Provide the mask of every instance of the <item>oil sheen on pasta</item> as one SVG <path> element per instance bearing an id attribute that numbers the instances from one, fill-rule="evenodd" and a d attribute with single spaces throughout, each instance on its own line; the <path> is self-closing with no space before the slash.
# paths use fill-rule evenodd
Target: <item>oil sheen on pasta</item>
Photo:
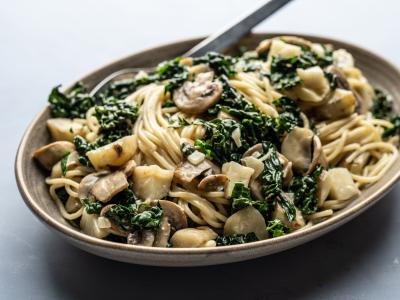
<path id="1" fill-rule="evenodd" d="M 86 87 L 78 82 L 67 94 L 54 87 L 49 97 L 51 118 L 46 122 L 53 142 L 35 151 L 34 156 L 50 174 L 46 179 L 51 196 L 63 217 L 88 235 L 117 242 L 153 247 L 213 247 L 240 244 L 278 237 L 311 226 L 328 218 L 351 202 L 363 188 L 379 181 L 398 156 L 397 146 L 400 118 L 392 113 L 392 99 L 383 91 L 373 88 L 357 67 L 351 54 L 344 49 L 337 49 L 292 36 L 282 36 L 262 41 L 256 49 L 234 56 L 211 53 L 199 58 L 177 58 L 160 64 L 155 72 L 148 74 L 142 72 L 129 78 L 120 78 L 108 86 L 101 95 L 89 96 Z"/>

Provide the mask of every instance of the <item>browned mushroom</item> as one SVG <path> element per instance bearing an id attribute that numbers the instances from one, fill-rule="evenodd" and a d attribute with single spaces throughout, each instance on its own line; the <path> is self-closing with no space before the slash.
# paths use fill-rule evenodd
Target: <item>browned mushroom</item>
<path id="1" fill-rule="evenodd" d="M 33 153 L 33 157 L 36 158 L 41 165 L 49 171 L 57 162 L 61 160 L 66 153 L 70 153 L 74 151 L 75 147 L 73 143 L 65 141 L 58 141 L 49 144 L 38 149 Z"/>
<path id="2" fill-rule="evenodd" d="M 161 206 L 163 210 L 163 216 L 167 217 L 168 221 L 168 222 L 171 226 L 172 231 L 176 231 L 180 229 L 185 228 L 188 226 L 186 216 L 182 208 L 173 202 L 172 201 L 164 200 L 160 200 L 158 201 Z"/>
<path id="3" fill-rule="evenodd" d="M 201 73 L 197 75 L 194 81 L 186 81 L 183 86 L 175 91 L 173 96 L 173 100 L 176 106 L 183 112 L 190 114 L 200 114 L 206 111 L 210 107 L 217 103 L 222 93 L 222 86 L 221 82 L 217 81 L 213 81 L 214 72 L 209 72 L 205 73 Z"/>
<path id="4" fill-rule="evenodd" d="M 127 232 L 123 230 L 113 222 L 112 221 L 108 219 L 110 222 L 110 228 L 104 229 L 107 230 L 111 233 L 119 236 L 126 237 L 128 236 L 128 232 Z M 101 217 L 106 217 L 107 212 L 116 204 L 110 204 L 105 206 L 104 206 L 101 211 L 100 214 Z"/>
<path id="5" fill-rule="evenodd" d="M 136 231 L 132 233 L 129 233 L 127 237 L 127 243 L 129 244 L 150 247 L 152 246 L 155 240 L 155 233 L 151 230 L 145 230 L 141 231 Z"/>
<path id="6" fill-rule="evenodd" d="M 227 175 L 219 174 L 217 175 L 210 175 L 202 179 L 198 185 L 198 189 L 204 192 L 217 191 L 222 191 L 228 179 Z"/>
<path id="7" fill-rule="evenodd" d="M 310 129 L 304 128 L 295 127 L 291 132 L 287 134 L 282 143 L 281 147 L 281 151 L 284 156 L 291 162 L 292 162 L 294 171 L 295 171 L 301 174 L 308 174 L 312 172 L 318 163 L 322 164 L 324 167 L 326 164 L 326 160 L 323 153 L 321 144 L 320 140 Z"/>
<path id="8" fill-rule="evenodd" d="M 91 190 L 91 194 L 98 200 L 104 203 L 107 202 L 114 196 L 129 186 L 126 176 L 122 171 L 117 171 L 100 178 L 96 181 Z"/>
<path id="9" fill-rule="evenodd" d="M 179 164 L 175 170 L 174 175 L 174 181 L 180 184 L 189 189 L 195 189 L 200 181 L 198 177 L 211 175 L 216 173 L 220 173 L 220 169 L 214 164 L 206 159 L 197 165 L 192 164 L 188 161 L 184 161 Z"/>

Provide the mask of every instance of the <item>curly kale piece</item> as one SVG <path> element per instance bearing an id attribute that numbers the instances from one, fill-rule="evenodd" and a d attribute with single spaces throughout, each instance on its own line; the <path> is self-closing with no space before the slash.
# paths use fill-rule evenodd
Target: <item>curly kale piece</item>
<path id="1" fill-rule="evenodd" d="M 231 197 L 232 205 L 232 212 L 235 212 L 239 210 L 249 206 L 253 206 L 255 208 L 264 216 L 266 216 L 268 212 L 268 207 L 266 202 L 264 201 L 257 200 L 253 200 L 251 196 L 251 192 L 249 188 L 247 187 L 242 183 L 235 183 L 232 193 Z"/>
<path id="2" fill-rule="evenodd" d="M 60 86 L 54 87 L 49 95 L 48 100 L 50 107 L 51 116 L 55 118 L 85 118 L 85 115 L 88 109 L 95 105 L 95 99 L 89 95 L 86 88 L 82 83 L 78 82 L 78 83 L 74 85 L 70 92 L 66 94 L 59 91 Z"/>
<path id="3" fill-rule="evenodd" d="M 278 56 L 273 56 L 271 64 L 271 72 L 269 76 L 272 84 L 276 90 L 287 90 L 292 88 L 299 84 L 301 81 L 296 71 L 298 68 L 305 69 L 315 66 L 319 66 L 322 68 L 333 63 L 332 55 L 331 50 L 325 49 L 325 56 L 321 57 L 309 49 L 303 48 L 300 55 L 287 58 L 283 58 Z"/>
<path id="4" fill-rule="evenodd" d="M 128 232 L 134 232 L 132 231 L 147 229 L 154 230 L 158 229 L 160 225 L 160 221 L 163 214 L 163 210 L 159 204 L 156 206 L 152 206 L 146 203 L 132 203 L 127 205 L 119 204 L 113 205 L 106 215 L 110 220 L 122 229 Z"/>
<path id="5" fill-rule="evenodd" d="M 294 202 L 296 206 L 300 209 L 302 213 L 308 215 L 316 212 L 318 208 L 317 205 L 317 201 L 316 197 L 318 180 L 323 170 L 323 166 L 318 165 L 313 172 L 309 175 L 295 177 L 291 184 L 289 188 L 294 195 Z"/>
<path id="6" fill-rule="evenodd" d="M 65 177 L 67 170 L 67 164 L 68 158 L 70 154 L 70 152 L 66 152 L 63 156 L 60 162 L 61 166 L 62 176 Z"/>
<path id="7" fill-rule="evenodd" d="M 275 238 L 276 237 L 282 236 L 288 233 L 290 233 L 290 228 L 289 228 L 283 224 L 281 220 L 275 219 L 268 222 L 267 227 L 266 229 L 270 236 Z"/>
<path id="8" fill-rule="evenodd" d="M 252 233 L 244 234 L 235 234 L 227 236 L 219 236 L 216 238 L 216 242 L 217 246 L 224 246 L 242 244 L 258 241 L 259 240 L 255 234 L 256 233 L 250 232 Z"/>
<path id="9" fill-rule="evenodd" d="M 99 214 L 102 208 L 102 203 L 99 201 L 91 201 L 90 199 L 86 198 L 85 198 L 80 199 L 80 200 L 85 209 L 88 214 Z"/>
<path id="10" fill-rule="evenodd" d="M 230 56 L 214 52 L 208 52 L 207 54 L 201 57 L 193 59 L 193 64 L 196 65 L 202 63 L 208 64 L 208 65 L 214 72 L 217 76 L 224 75 L 230 78 L 234 75 L 235 75 L 234 65 L 236 64 L 237 60 L 237 59 Z"/>
<path id="11" fill-rule="evenodd" d="M 390 119 L 391 116 L 393 111 L 393 100 L 391 96 L 383 91 L 384 90 L 379 89 L 375 88 L 377 89 L 374 89 L 375 95 L 373 99 L 373 104 L 371 108 L 371 111 L 374 117 L 380 119 Z"/>

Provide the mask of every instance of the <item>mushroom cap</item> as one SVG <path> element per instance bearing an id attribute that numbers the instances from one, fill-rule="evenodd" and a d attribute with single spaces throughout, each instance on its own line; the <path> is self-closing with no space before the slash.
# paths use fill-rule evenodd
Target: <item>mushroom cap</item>
<path id="1" fill-rule="evenodd" d="M 52 143 L 51 143 L 38 149 L 33 153 L 33 157 L 36 158 L 41 165 L 49 171 L 57 162 L 61 160 L 66 153 L 71 153 L 75 151 L 75 147 L 73 143 L 66 141 L 57 141 Z"/>
<path id="2" fill-rule="evenodd" d="M 205 247 L 210 240 L 214 240 L 218 235 L 210 228 L 205 226 L 202 226 L 197 228 L 188 228 L 182 229 L 176 232 L 171 238 L 171 242 L 174 247 L 183 248 L 188 248 Z"/>
<path id="3" fill-rule="evenodd" d="M 322 163 L 324 165 L 326 162 L 322 150 L 322 145 L 319 138 L 309 129 L 305 128 L 296 127 L 287 134 L 282 143 L 281 147 L 281 151 L 284 156 L 291 162 L 292 162 L 294 171 L 301 174 L 308 174 L 312 172 L 318 163 Z"/>
<path id="4" fill-rule="evenodd" d="M 249 148 L 248 150 L 244 152 L 242 156 L 243 158 L 248 156 L 252 156 L 256 153 L 262 154 L 263 152 L 263 147 L 261 143 L 258 143 Z"/>
<path id="5" fill-rule="evenodd" d="M 126 176 L 122 171 L 118 171 L 109 174 L 98 179 L 94 184 L 90 192 L 96 199 L 104 203 L 110 201 L 112 197 L 125 189 L 129 186 Z"/>
<path id="6" fill-rule="evenodd" d="M 224 190 L 223 189 L 225 185 L 228 180 L 227 176 L 223 174 L 219 174 L 217 175 L 209 175 L 202 179 L 198 185 L 198 189 L 205 192 L 216 191 Z"/>
<path id="7" fill-rule="evenodd" d="M 78 199 L 87 198 L 94 200 L 92 194 L 91 196 L 91 191 L 94 185 L 99 179 L 102 176 L 109 174 L 109 171 L 99 171 L 101 172 L 91 173 L 84 177 L 79 184 L 78 193 Z"/>
<path id="8" fill-rule="evenodd" d="M 154 247 L 166 247 L 168 244 L 169 239 L 171 232 L 171 226 L 169 222 L 168 221 L 168 217 L 164 216 L 161 219 L 160 226 L 156 233 L 155 240 L 153 246 Z"/>
<path id="9" fill-rule="evenodd" d="M 105 229 L 107 230 L 111 233 L 116 235 L 124 237 L 128 237 L 128 232 L 125 231 L 118 226 L 109 219 L 109 220 L 111 224 L 111 228 L 109 229 Z M 104 206 L 101 211 L 100 214 L 101 217 L 106 217 L 106 213 L 116 204 L 109 204 L 105 206 Z"/>
<path id="10" fill-rule="evenodd" d="M 168 218 L 168 221 L 171 226 L 173 231 L 175 231 L 179 230 L 188 226 L 186 216 L 182 208 L 175 203 L 171 201 L 165 200 L 159 200 L 159 204 L 160 204 L 163 210 L 163 215 Z"/>
<path id="11" fill-rule="evenodd" d="M 197 75 L 194 81 L 187 81 L 178 89 L 174 92 L 173 96 L 173 100 L 176 106 L 183 112 L 190 114 L 200 114 L 205 112 L 209 108 L 219 101 L 222 91 L 222 86 L 221 82 L 212 80 L 213 76 L 213 72 L 209 72 L 205 73 L 201 73 Z"/>

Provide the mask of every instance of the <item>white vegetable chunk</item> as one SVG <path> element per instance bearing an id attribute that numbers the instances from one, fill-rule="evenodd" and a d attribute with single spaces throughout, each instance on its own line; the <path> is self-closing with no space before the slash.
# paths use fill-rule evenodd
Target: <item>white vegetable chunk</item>
<path id="1" fill-rule="evenodd" d="M 337 200 L 345 200 L 350 198 L 359 194 L 360 192 L 353 180 L 350 172 L 345 168 L 333 168 L 328 171 L 331 189 L 330 187 L 330 198 Z"/>
<path id="2" fill-rule="evenodd" d="M 130 135 L 122 138 L 112 143 L 99 148 L 94 150 L 88 151 L 87 155 L 90 161 L 96 170 L 107 168 L 110 166 L 121 166 L 132 158 L 136 150 L 137 146 L 137 142 L 136 135 Z"/>
<path id="3" fill-rule="evenodd" d="M 214 231 L 208 227 L 202 226 L 203 227 L 191 228 L 187 228 L 179 230 L 172 236 L 170 240 L 173 246 L 173 247 L 182 248 L 210 247 L 215 243 L 209 242 L 215 239 L 218 235 Z"/>
<path id="4" fill-rule="evenodd" d="M 187 157 L 188 161 L 194 165 L 198 165 L 202 162 L 203 162 L 205 158 L 205 154 L 201 152 L 197 151 L 195 151 Z"/>
<path id="5" fill-rule="evenodd" d="M 170 187 L 174 174 L 174 170 L 168 170 L 162 169 L 156 165 L 152 165 L 150 166 L 139 166 L 135 168 L 133 175 L 134 188 L 135 192 L 140 198 L 145 199 L 150 199 L 152 200 L 161 199 L 167 195 L 169 191 Z"/>
<path id="6" fill-rule="evenodd" d="M 259 159 L 258 159 L 253 156 L 248 156 L 241 159 L 241 160 L 246 166 L 247 167 L 252 168 L 254 171 L 252 178 L 255 179 L 261 174 L 264 168 L 264 166 L 263 162 Z"/>
<path id="7" fill-rule="evenodd" d="M 47 120 L 47 126 L 54 141 L 73 141 L 74 137 L 78 135 L 85 136 L 86 132 L 85 126 L 83 125 L 84 119 L 78 119 L 56 118 L 51 119 Z"/>
<path id="8" fill-rule="evenodd" d="M 266 229 L 266 224 L 264 218 L 258 210 L 253 207 L 249 206 L 235 213 L 229 217 L 226 221 L 224 228 L 224 235 L 242 234 L 246 234 L 254 232 L 258 239 L 262 240 L 267 238 L 268 236 Z"/>
<path id="9" fill-rule="evenodd" d="M 108 231 L 101 229 L 98 225 L 98 221 L 99 215 L 95 214 L 88 214 L 84 208 L 81 218 L 80 223 L 80 227 L 81 229 L 84 233 L 94 237 L 100 238 L 104 238 L 108 235 Z"/>
<path id="10" fill-rule="evenodd" d="M 251 168 L 244 166 L 241 165 L 235 162 L 231 161 L 222 165 L 222 174 L 224 174 L 228 177 L 229 181 L 228 179 L 225 189 L 225 193 L 227 198 L 231 196 L 235 183 L 243 183 L 246 187 L 249 185 L 250 179 L 254 172 L 255 171 Z"/>

